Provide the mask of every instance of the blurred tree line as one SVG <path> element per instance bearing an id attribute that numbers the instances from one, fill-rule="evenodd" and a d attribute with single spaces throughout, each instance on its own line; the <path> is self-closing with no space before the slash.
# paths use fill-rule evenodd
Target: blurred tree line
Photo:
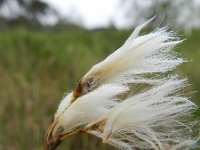
<path id="1" fill-rule="evenodd" d="M 146 20 L 154 16 L 157 16 L 158 23 L 157 24 L 161 23 L 165 25 L 170 24 L 170 27 L 174 28 L 178 28 L 180 27 L 185 29 L 188 28 L 192 29 L 193 28 L 200 28 L 200 22 L 199 20 L 200 16 L 200 2 L 197 0 L 139 0 L 141 1 L 135 0 L 119 0 L 119 3 L 118 7 L 114 13 L 118 14 L 118 10 L 120 10 L 126 18 L 131 28 L 140 24 Z M 40 27 L 44 25 L 49 25 L 42 22 L 44 21 L 48 21 L 48 16 L 54 16 L 57 21 L 56 27 L 57 26 L 75 25 L 71 23 L 69 17 L 68 20 L 62 18 L 56 10 L 47 3 L 41 0 L 0 0 L 0 28 L 14 26 L 18 25 L 22 25 L 34 27 Z M 81 22 L 82 18 L 81 13 L 79 17 L 79 22 L 75 24 L 81 27 Z M 77 13 L 74 8 L 72 15 Z"/>
<path id="2" fill-rule="evenodd" d="M 26 11 L 26 14 L 27 12 L 29 16 L 30 14 L 34 17 L 39 13 L 45 13 L 46 9 L 49 7 L 47 3 L 37 0 L 16 0 L 16 2 L 20 7 Z M 10 1 L 6 0 L 0 0 L 0 3 L 1 7 L 6 4 L 7 4 L 8 6 Z"/>
<path id="3" fill-rule="evenodd" d="M 37 0 L 0 0 L 0 27 L 13 26 L 17 25 L 36 26 L 40 26 L 41 24 L 41 17 L 45 17 L 45 16 L 50 14 L 53 15 L 57 15 L 57 12 L 47 3 L 43 1 Z"/>
<path id="4" fill-rule="evenodd" d="M 127 18 L 127 20 L 131 20 L 131 18 L 134 18 L 133 22 L 129 24 L 135 24 L 135 26 L 140 24 L 146 20 L 147 20 L 155 16 L 157 17 L 158 23 L 165 25 L 169 25 L 172 28 L 178 28 L 180 27 L 185 29 L 190 28 L 199 28 L 200 26 L 200 19 L 199 21 L 200 15 L 200 1 L 198 0 L 148 0 L 150 1 L 143 0 L 137 1 L 139 0 L 121 0 L 119 5 L 122 9 L 126 10 L 124 12 Z"/>

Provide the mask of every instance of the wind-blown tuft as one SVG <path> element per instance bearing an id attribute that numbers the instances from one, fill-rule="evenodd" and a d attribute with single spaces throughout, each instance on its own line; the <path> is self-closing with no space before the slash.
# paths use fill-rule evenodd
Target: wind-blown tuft
<path id="1" fill-rule="evenodd" d="M 59 137 L 65 137 L 65 135 L 82 132 L 86 132 L 94 135 L 102 139 L 103 143 L 108 143 L 120 149 L 127 150 L 149 149 L 160 150 L 189 150 L 197 143 L 199 134 L 192 129 L 197 129 L 198 124 L 193 117 L 192 113 L 197 109 L 197 106 L 188 99 L 183 91 L 187 86 L 187 79 L 181 79 L 171 71 L 186 60 L 179 57 L 173 50 L 177 44 L 183 42 L 172 32 L 168 32 L 165 28 L 156 30 L 148 34 L 139 36 L 140 32 L 152 19 L 137 27 L 134 31 L 121 47 L 101 62 L 93 66 L 83 77 L 79 82 L 76 88 L 62 100 L 54 117 L 53 122 L 49 129 L 46 137 L 47 143 L 59 143 Z"/>
<path id="2" fill-rule="evenodd" d="M 100 135 L 104 142 L 107 142 L 115 146 L 120 147 L 124 149 L 133 149 L 137 148 L 142 149 L 169 150 L 184 149 L 188 148 L 196 142 L 191 140 L 192 129 L 191 131 L 192 124 L 183 117 L 191 117 L 191 111 L 197 108 L 193 103 L 186 98 L 176 94 L 185 87 L 185 80 L 179 80 L 175 78 L 171 78 L 173 79 L 168 79 L 161 85 L 156 86 L 153 88 L 143 93 L 129 97 L 111 110 L 104 116 L 107 120 L 104 127 L 104 131 Z M 91 133 L 95 133 L 95 131 L 90 131 Z"/>
<path id="3" fill-rule="evenodd" d="M 171 54 L 172 49 L 178 44 L 183 41 L 177 38 L 173 32 L 166 32 L 166 29 L 160 29 L 153 32 L 145 35 L 139 36 L 140 30 L 152 20 L 150 20 L 135 29 L 135 30 L 122 46 L 112 54 L 108 56 L 105 60 L 93 66 L 90 70 L 82 79 L 83 82 L 89 82 L 92 76 L 93 80 L 91 88 L 87 92 L 87 88 L 83 90 L 86 93 L 91 90 L 100 85 L 107 83 L 114 83 L 118 82 L 122 84 L 125 83 L 148 83 L 153 81 L 149 79 L 144 79 L 143 75 L 150 73 L 162 73 L 173 69 L 180 64 L 186 60 L 183 59 Z"/>

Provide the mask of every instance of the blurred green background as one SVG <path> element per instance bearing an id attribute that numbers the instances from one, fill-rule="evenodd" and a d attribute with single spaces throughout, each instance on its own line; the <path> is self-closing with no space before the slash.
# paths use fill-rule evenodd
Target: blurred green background
<path id="1" fill-rule="evenodd" d="M 33 7 L 29 13 L 35 16 L 30 19 L 25 15 L 20 15 L 11 19 L 4 16 L 1 17 L 0 32 L 0 150 L 24 150 L 28 149 L 32 150 L 44 148 L 44 135 L 52 117 L 55 112 L 60 101 L 66 92 L 72 90 L 75 86 L 77 82 L 90 68 L 94 64 L 100 61 L 119 47 L 131 33 L 133 29 L 127 28 L 119 30 L 112 25 L 108 28 L 101 28 L 89 30 L 73 24 L 60 21 L 55 26 L 44 26 L 37 18 L 38 11 L 43 14 L 43 10 L 49 7 L 39 2 L 28 9 L 24 2 L 22 6 L 28 10 Z M 184 28 L 175 28 L 183 39 L 187 39 L 175 49 L 184 57 L 189 61 L 177 68 L 177 72 L 183 77 L 188 77 L 194 92 L 191 96 L 191 100 L 200 106 L 200 41 L 200 29 L 197 28 L 188 30 Z M 114 149 L 109 146 L 101 144 L 100 140 L 89 135 L 77 135 L 66 140 L 58 149 L 75 150 L 106 150 Z"/>

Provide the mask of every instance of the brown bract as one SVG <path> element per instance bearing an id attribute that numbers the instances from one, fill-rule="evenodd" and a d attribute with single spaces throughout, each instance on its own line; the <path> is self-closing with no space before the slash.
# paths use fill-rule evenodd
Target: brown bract
<path id="1" fill-rule="evenodd" d="M 84 127 L 81 128 L 71 132 L 63 134 L 62 131 L 64 130 L 63 128 L 60 130 L 59 131 L 56 135 L 56 137 L 53 137 L 52 134 L 53 129 L 57 123 L 54 119 L 47 131 L 45 138 L 45 150 L 55 150 L 61 143 L 64 139 L 70 136 L 75 135 L 82 133 L 85 133 L 90 130 L 95 130 L 100 132 L 103 133 L 104 128 L 106 121 L 106 119 L 105 118 L 101 118 L 99 119 L 94 121 L 90 123 Z"/>

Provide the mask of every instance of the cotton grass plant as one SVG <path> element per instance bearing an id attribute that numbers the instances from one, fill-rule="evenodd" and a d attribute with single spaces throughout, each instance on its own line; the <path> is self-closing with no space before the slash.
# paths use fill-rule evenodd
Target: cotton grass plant
<path id="1" fill-rule="evenodd" d="M 101 138 L 103 143 L 108 143 L 120 149 L 129 150 L 139 149 L 170 150 L 188 150 L 196 146 L 198 139 L 198 134 L 196 129 L 194 134 L 194 128 L 198 128 L 198 120 L 192 117 L 193 112 L 198 109 L 196 105 L 189 100 L 183 91 L 188 86 L 187 79 L 183 79 L 173 73 L 174 69 L 186 60 L 178 56 L 174 51 L 175 46 L 182 42 L 174 32 L 168 32 L 166 28 L 157 29 L 149 34 L 143 35 L 139 35 L 141 30 L 153 19 L 149 20 L 135 29 L 135 30 L 121 47 L 101 62 L 93 66 L 82 78 L 78 83 L 76 88 L 65 96 L 61 102 L 49 128 L 46 135 L 46 149 L 51 150 L 55 149 L 66 137 L 76 134 L 83 133 L 88 133 Z"/>

